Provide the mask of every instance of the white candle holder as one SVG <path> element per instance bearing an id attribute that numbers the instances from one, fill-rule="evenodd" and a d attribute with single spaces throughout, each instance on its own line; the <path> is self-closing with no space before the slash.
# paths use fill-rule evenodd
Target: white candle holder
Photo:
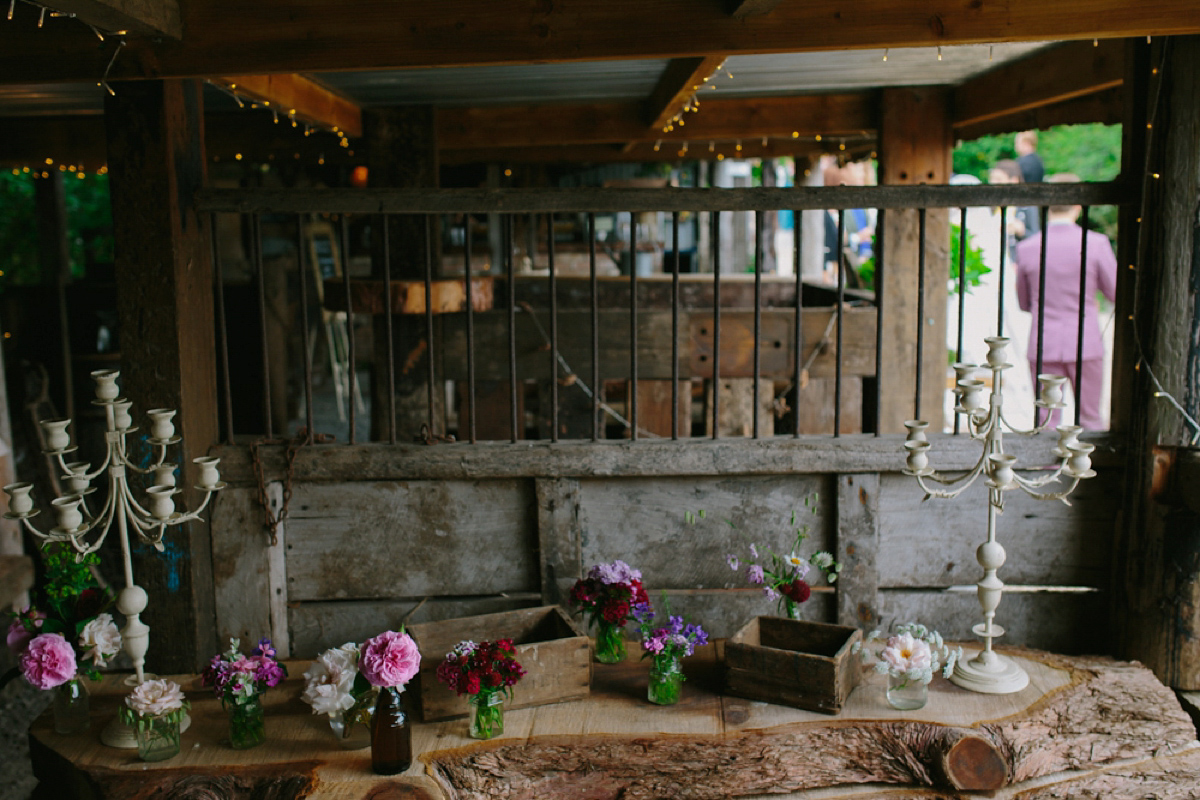
<path id="1" fill-rule="evenodd" d="M 92 372 L 97 396 L 93 403 L 105 409 L 107 454 L 103 464 L 92 472 L 86 462 L 67 462 L 63 456 L 74 451 L 67 429 L 71 421 L 66 419 L 41 421 L 48 454 L 59 461 L 65 495 L 52 500 L 57 525 L 44 533 L 29 522 L 37 513 L 30 495 L 31 483 L 15 483 L 2 487 L 10 502 L 6 518 L 19 520 L 32 535 L 46 542 L 68 542 L 80 558 L 101 549 L 115 521 L 123 556 L 125 588 L 119 592 L 116 605 L 127 621 L 121 631 L 124 648 L 132 660 L 135 672 L 126 682 L 133 686 L 146 681 L 144 667 L 150 628 L 139 618 L 148 605 L 148 594 L 134 582 L 129 531 L 162 553 L 164 534 L 169 527 L 200 519 L 215 492 L 225 487 L 217 471 L 217 459 L 194 459 L 201 467 L 198 489 L 206 493 L 202 504 L 194 511 L 176 511 L 176 465 L 165 461 L 167 447 L 180 441 L 171 422 L 176 412 L 169 409 L 150 409 L 152 462 L 148 467 L 140 467 L 128 456 L 126 437 L 137 430 L 132 424 L 131 402 L 119 397 L 118 370 L 99 370 Z M 102 742 L 115 747 L 136 748 L 133 730 L 116 720 L 102 734 Z M 146 491 L 148 509 L 139 504 L 128 483 L 128 471 L 151 476 L 154 485 Z M 109 491 L 102 508 L 94 512 L 88 506 L 86 497 L 96 490 L 90 483 L 106 473 Z"/>
<path id="2" fill-rule="evenodd" d="M 931 446 L 924 434 L 924 427 L 917 429 L 907 422 L 905 474 L 913 476 L 930 497 L 955 498 L 985 474 L 988 491 L 987 540 L 977 548 L 976 557 L 985 574 L 977 584 L 977 596 L 985 620 L 972 629 L 984 642 L 984 649 L 971 660 L 958 661 L 951 681 L 966 689 L 982 693 L 1005 694 L 1019 691 L 1027 686 L 1030 678 L 1018 664 L 994 651 L 993 640 L 1003 635 L 1004 629 L 993 622 L 1005 585 L 996 575 L 1006 560 L 1006 552 L 996 539 L 996 518 L 1003 510 L 1004 492 L 1018 489 L 1038 500 L 1061 500 L 1065 503 L 1080 481 L 1095 475 L 1089 458 L 1095 446 L 1077 441 L 1081 428 L 1071 425 L 1058 426 L 1059 440 L 1052 453 L 1059 463 L 1056 468 L 1037 478 L 1026 478 L 1016 472 L 1016 457 L 1003 451 L 1003 428 L 1018 435 L 1035 436 L 1045 428 L 1040 425 L 1030 430 L 1016 430 L 1003 416 L 1002 373 L 1013 366 L 1006 360 L 1007 337 L 990 337 L 985 340 L 989 348 L 986 367 L 955 363 L 957 404 L 954 411 L 966 415 L 970 437 L 983 443 L 982 455 L 971 470 L 956 477 L 944 476 L 929 466 L 928 452 Z M 1037 404 L 1039 408 L 1060 408 L 1063 404 L 1062 389 L 1065 378 L 1055 375 L 1038 375 L 1042 387 Z M 985 382 L 971 377 L 976 369 L 989 369 L 993 375 L 990 396 L 984 401 Z M 1045 491 L 1041 489 L 1065 476 L 1071 483 L 1062 491 Z M 955 487 L 951 489 L 932 488 L 930 482 Z"/>

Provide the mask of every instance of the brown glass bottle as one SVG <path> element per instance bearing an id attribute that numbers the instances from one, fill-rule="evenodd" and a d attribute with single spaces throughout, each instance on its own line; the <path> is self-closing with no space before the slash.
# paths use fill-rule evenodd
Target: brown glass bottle
<path id="1" fill-rule="evenodd" d="M 403 706 L 401 690 L 396 687 L 382 687 L 379 693 L 372 721 L 372 768 L 376 774 L 391 775 L 400 773 L 408 769 L 412 762 L 411 729 Z"/>

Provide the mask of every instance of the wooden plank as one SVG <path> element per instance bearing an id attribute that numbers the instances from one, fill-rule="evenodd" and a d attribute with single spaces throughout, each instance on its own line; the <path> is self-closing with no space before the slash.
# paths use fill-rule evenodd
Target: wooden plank
<path id="1" fill-rule="evenodd" d="M 1058 501 L 1036 501 L 1020 491 L 1006 492 L 1004 513 L 997 518 L 997 539 L 1009 554 L 997 576 L 1006 583 L 1107 588 L 1110 584 L 1110 543 L 1115 534 L 1114 524 L 1119 508 L 1121 477 L 1117 470 L 1100 470 L 1098 476 L 1080 483 L 1068 506 Z M 980 482 L 953 500 L 933 498 L 925 502 L 922 489 L 908 475 L 883 475 L 880 483 L 879 563 L 887 565 L 880 575 L 880 586 L 911 588 L 973 584 L 983 576 L 974 551 L 987 537 L 986 487 Z M 1034 478 L 1038 473 L 1022 473 Z"/>
<path id="2" fill-rule="evenodd" d="M 175 454 L 183 468 L 179 486 L 195 487 L 198 468 L 191 461 L 206 454 L 218 437 L 214 321 L 209 219 L 198 213 L 192 202 L 193 192 L 206 182 L 203 130 L 202 84 L 198 81 L 152 81 L 129 86 L 115 96 L 106 96 L 108 159 L 117 267 L 118 328 L 121 340 L 121 388 L 137 409 L 177 408 L 177 430 L 183 440 Z M 192 669 L 216 650 L 211 623 L 214 608 L 212 551 L 208 526 L 192 523 L 170 534 L 166 558 L 153 551 L 133 557 L 138 581 L 155 599 L 146 619 L 159 641 L 171 641 L 171 648 L 151 648 L 148 668 L 160 672 Z M 198 506 L 201 492 L 185 488 L 186 507 Z"/>
<path id="3" fill-rule="evenodd" d="M 1095 43 L 1083 41 L 1065 43 L 1053 48 L 1041 50 L 1019 61 L 1010 62 L 967 81 L 955 88 L 953 96 L 953 124 L 956 128 L 980 123 L 990 119 L 1053 104 L 1121 86 L 1124 74 L 1124 42 L 1118 39 Z"/>
<path id="4" fill-rule="evenodd" d="M 783 0 L 725 0 L 731 17 L 738 19 L 768 14 L 780 5 Z"/>
<path id="5" fill-rule="evenodd" d="M 1044 130 L 1057 125 L 1070 125 L 1096 123 L 1111 125 L 1122 124 L 1124 117 L 1124 93 L 1122 89 L 1110 89 L 1054 104 L 993 118 L 980 123 L 955 127 L 955 137 L 962 140 L 972 140 L 988 135 L 1011 133 L 1027 130 Z"/>
<path id="6" fill-rule="evenodd" d="M 705 435 L 712 438 L 714 431 L 714 403 L 718 403 L 715 424 L 718 436 L 769 437 L 774 436 L 774 381 L 764 378 L 758 378 L 758 409 L 757 430 L 755 426 L 755 380 L 751 378 L 723 377 L 718 380 L 705 380 L 705 405 L 704 409 Z"/>
<path id="7" fill-rule="evenodd" d="M 890 571 L 891 565 L 880 559 L 880 492 L 881 476 L 873 474 L 836 475 L 837 543 L 835 557 L 842 567 L 837 583 L 837 620 L 840 625 L 855 625 L 870 631 L 880 624 L 878 592 L 881 580 L 881 570 L 885 564 Z"/>
<path id="8" fill-rule="evenodd" d="M 221 491 L 214 499 L 211 510 L 213 574 L 215 604 L 216 640 L 223 643 L 234 637 L 248 643 L 269 636 L 274 639 L 275 633 L 272 616 L 273 603 L 270 578 L 271 548 L 269 535 L 263 523 L 264 511 L 259 504 L 257 488 L 231 488 Z"/>
<path id="9" fill-rule="evenodd" d="M 668 380 L 638 380 L 638 400 L 639 428 L 656 436 L 668 438 L 672 436 L 672 382 Z M 689 437 L 691 430 L 692 383 L 688 380 L 680 380 L 676 392 L 678 399 L 675 416 L 678 422 L 675 433 L 680 437 Z"/>
<path id="10" fill-rule="evenodd" d="M 513 395 L 509 381 L 476 381 L 475 413 L 476 437 L 478 441 L 509 441 L 512 437 L 512 409 Z M 455 385 L 457 395 L 458 437 L 459 441 L 469 441 L 469 426 L 468 383 L 459 379 Z M 524 407 L 524 385 L 520 385 L 516 394 L 518 428 L 516 438 L 524 438 L 523 422 L 525 418 Z"/>
<path id="11" fill-rule="evenodd" d="M 129 31 L 156 37 L 167 37 L 177 41 L 182 39 L 183 33 L 180 9 L 177 0 L 55 0 L 55 10 L 73 15 L 80 21 L 105 33 L 112 33 Z"/>
<path id="12" fill-rule="evenodd" d="M 288 523 L 288 576 L 290 601 L 377 598 L 430 595 L 478 595 L 532 591 L 538 588 L 538 569 L 534 561 L 532 488 L 524 481 L 491 481 L 483 482 L 383 482 L 332 484 L 294 484 Z"/>
<path id="13" fill-rule="evenodd" d="M 838 438 L 778 436 L 770 440 L 690 440 L 685 443 L 648 439 L 638 441 L 489 443 L 472 446 L 443 446 L 366 444 L 307 447 L 296 453 L 293 473 L 297 481 L 407 480 L 468 480 L 522 477 L 620 477 L 815 474 L 834 472 L 895 471 L 903 466 L 902 437 L 866 434 Z M 963 437 L 931 436 L 941 469 L 954 470 L 971 468 L 979 456 L 978 444 Z M 218 446 L 213 453 L 221 457 L 222 478 L 242 487 L 256 482 L 248 446 Z M 1084 439 L 1097 447 L 1092 460 L 1097 468 L 1116 465 L 1124 458 L 1123 438 L 1109 434 L 1090 434 Z M 1023 463 L 1034 463 L 1054 446 L 1055 436 L 1045 435 L 1006 442 L 1006 451 L 1017 456 Z M 263 471 L 269 480 L 283 479 L 286 466 L 286 447 L 266 445 L 260 449 Z"/>
<path id="14" fill-rule="evenodd" d="M 712 56 L 669 60 L 654 89 L 644 103 L 643 116 L 649 129 L 655 132 L 664 132 L 667 125 L 686 105 L 725 61 L 725 56 Z"/>
<path id="15" fill-rule="evenodd" d="M 582 390 L 578 376 L 558 377 L 556 388 L 546 379 L 538 380 L 537 385 L 538 412 L 536 416 L 538 439 L 553 440 L 552 429 L 553 419 L 551 413 L 554 403 L 554 389 L 557 388 L 557 435 L 558 439 L 590 439 L 593 433 L 593 399 Z M 489 353 L 483 358 L 495 361 L 499 353 Z M 586 363 L 580 363 L 581 368 L 587 369 Z"/>
<path id="16" fill-rule="evenodd" d="M 362 110 L 359 105 L 308 77 L 295 74 L 225 76 L 213 80 L 226 86 L 237 93 L 267 104 L 286 120 L 293 119 L 314 124 L 355 139 L 362 135 Z"/>
<path id="17" fill-rule="evenodd" d="M 798 401 L 790 391 L 788 401 L 796 401 L 798 408 L 794 411 L 800 415 L 800 434 L 831 434 L 834 429 L 834 415 L 836 392 L 836 381 L 834 377 L 810 377 L 806 382 L 802 381 Z M 847 373 L 843 378 L 839 434 L 861 433 L 863 426 L 863 382 L 861 377 Z M 786 418 L 782 425 L 776 427 L 781 434 L 794 431 L 794 424 Z M 831 355 L 826 361 L 833 360 Z"/>
<path id="18" fill-rule="evenodd" d="M 690 0 L 645 0 L 635 3 L 588 4 L 581 7 L 543 6 L 518 14 L 510 6 L 473 0 L 449 0 L 432 15 L 423 6 L 399 7 L 386 0 L 363 0 L 350 15 L 338 0 L 315 0 L 302 6 L 278 0 L 250 5 L 229 0 L 184 5 L 181 10 L 187 39 L 181 42 L 135 39 L 113 66 L 112 78 L 137 78 L 315 72 L 353 68 L 366 70 L 696 56 L 979 43 L 1173 35 L 1200 32 L 1192 0 L 1163 0 L 1150 5 L 1132 0 L 1084 0 L 1066 5 L 1027 0 L 975 7 L 953 0 L 880 0 L 867 15 L 834 14 L 840 9 L 828 3 L 785 3 L 769 14 L 734 20 L 722 1 L 699 6 Z M 32 7 L 18 10 L 20 23 L 5 27 L 0 35 L 0 73 L 7 82 L 93 81 L 104 72 L 111 50 L 97 48 L 95 37 L 82 26 L 57 26 L 26 35 L 38 12 Z M 680 33 L 680 20 L 686 20 L 686 36 Z"/>
<path id="19" fill-rule="evenodd" d="M 948 185 L 908 185 L 708 189 L 675 188 L 653 189 L 574 188 L 568 191 L 557 189 L 203 189 L 196 192 L 196 206 L 201 211 L 249 213 L 350 213 L 354 214 L 481 213 L 531 213 L 583 211 L 626 213 L 632 211 L 744 211 L 789 209 L 862 208 L 913 209 L 1005 205 L 1120 205 L 1127 202 L 1126 185 L 1118 181 L 1103 183 L 952 186 Z M 935 168 L 935 178 L 928 178 L 927 171 L 913 170 L 913 181 L 943 183 L 947 176 Z"/>
<path id="20" fill-rule="evenodd" d="M 354 314 L 382 315 L 387 307 L 382 280 L 357 279 L 350 282 L 350 296 Z M 391 311 L 395 314 L 425 315 L 425 285 L 423 280 L 396 280 L 391 283 Z M 431 304 L 435 314 L 462 312 L 466 310 L 466 287 L 463 279 L 439 279 L 431 282 Z M 471 287 L 472 308 L 476 311 L 487 311 L 493 309 L 494 278 L 486 275 L 472 278 Z M 324 283 L 325 309 L 332 311 L 346 311 L 346 294 L 344 281 L 331 280 Z"/>
<path id="21" fill-rule="evenodd" d="M 567 479 L 539 479 L 534 482 L 538 508 L 537 524 L 538 536 L 538 558 L 541 576 L 542 601 L 548 605 L 554 604 L 568 606 L 571 586 L 584 574 L 581 552 L 582 531 L 580 521 L 580 489 L 578 481 Z"/>
<path id="22" fill-rule="evenodd" d="M 502 163 L 511 164 L 661 163 L 679 161 L 681 145 L 654 147 L 654 141 L 630 141 L 619 147 L 613 144 L 590 144 L 548 145 L 536 147 L 486 147 L 443 150 L 439 159 L 443 165 Z M 791 157 L 806 161 L 823 153 L 840 154 L 856 159 L 866 158 L 875 148 L 875 136 L 867 131 L 834 140 L 826 139 L 818 143 L 812 138 L 768 138 L 764 146 L 762 137 L 742 139 L 742 151 L 736 149 L 737 139 L 712 140 L 714 150 L 697 149 L 696 143 L 692 142 L 690 152 L 693 157 L 700 155 L 713 159 L 722 156 L 729 158 L 774 158 Z M 842 143 L 846 145 L 846 151 L 839 150 Z"/>

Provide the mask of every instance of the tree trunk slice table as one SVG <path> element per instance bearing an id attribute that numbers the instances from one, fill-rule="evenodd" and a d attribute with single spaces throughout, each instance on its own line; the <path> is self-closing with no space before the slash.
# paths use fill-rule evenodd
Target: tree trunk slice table
<path id="1" fill-rule="evenodd" d="M 683 701 L 661 708 L 645 701 L 647 663 L 635 661 L 595 667 L 590 699 L 506 712 L 504 735 L 484 743 L 468 739 L 465 719 L 413 726 L 414 764 L 405 774 L 386 778 L 370 773 L 370 750 L 339 751 L 326 722 L 299 700 L 305 661 L 290 664 L 292 679 L 267 694 L 267 744 L 248 751 L 234 751 L 225 744 L 226 717 L 218 702 L 190 675 L 181 680 L 192 702 L 192 728 L 183 735 L 182 754 L 165 762 L 144 765 L 133 752 L 107 749 L 97 739 L 126 689 L 111 677 L 94 693 L 92 734 L 67 738 L 54 734 L 47 715 L 30 732 L 35 771 L 50 796 L 98 798 L 312 798 L 354 800 L 483 798 L 538 799 L 792 797 L 952 798 L 977 796 L 975 790 L 998 789 L 990 796 L 1020 799 L 1154 797 L 1164 800 L 1200 797 L 1200 751 L 1194 726 L 1172 692 L 1139 664 L 1014 650 L 1031 677 L 1029 688 L 1007 696 L 971 694 L 937 677 L 926 708 L 902 713 L 885 705 L 883 677 L 869 672 L 837 717 L 720 695 L 719 644 L 686 661 Z"/>

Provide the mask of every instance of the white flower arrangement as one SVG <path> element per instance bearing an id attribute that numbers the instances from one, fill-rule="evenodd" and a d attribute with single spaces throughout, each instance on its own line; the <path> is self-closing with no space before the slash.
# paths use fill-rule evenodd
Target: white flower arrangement
<path id="1" fill-rule="evenodd" d="M 377 691 L 360 672 L 358 666 L 360 655 L 359 646 L 351 641 L 336 648 L 332 648 L 321 653 L 304 674 L 307 683 L 300 698 L 312 707 L 314 714 L 325 714 L 331 718 L 341 717 L 345 720 L 344 735 L 349 736 L 350 725 L 357 720 L 369 725 Z"/>
<path id="2" fill-rule="evenodd" d="M 93 662 L 95 668 L 99 669 L 107 666 L 108 660 L 120 652 L 122 644 L 122 638 L 111 614 L 107 613 L 100 613 L 83 627 L 79 635 L 78 645 L 83 651 L 82 658 Z"/>
<path id="3" fill-rule="evenodd" d="M 941 634 L 915 622 L 897 626 L 895 634 L 885 639 L 881 630 L 872 631 L 863 642 L 854 643 L 851 651 L 859 654 L 864 664 L 873 666 L 877 673 L 890 675 L 894 678 L 929 684 L 935 672 L 941 670 L 943 677 L 950 677 L 957 662 L 963 657 L 962 647 L 952 648 L 945 644 Z M 877 655 L 868 645 L 873 642 L 883 642 L 884 646 Z"/>
<path id="4" fill-rule="evenodd" d="M 132 727 L 143 728 L 154 718 L 158 717 L 170 719 L 178 724 L 189 706 L 179 685 L 172 681 L 164 679 L 151 679 L 139 684 L 125 699 L 125 706 L 120 709 L 120 715 L 123 721 Z"/>

